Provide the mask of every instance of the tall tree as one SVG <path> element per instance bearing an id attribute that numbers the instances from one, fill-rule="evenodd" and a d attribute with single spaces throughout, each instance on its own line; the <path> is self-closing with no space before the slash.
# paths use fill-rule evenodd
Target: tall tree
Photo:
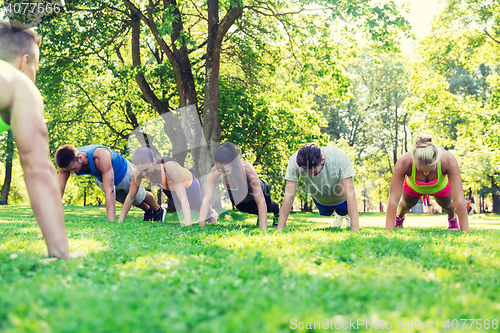
<path id="1" fill-rule="evenodd" d="M 249 32 L 264 32 L 278 36 L 291 48 L 297 52 L 301 50 L 296 42 L 313 31 L 319 15 L 305 15 L 309 1 L 296 1 L 289 3 L 267 1 L 263 2 L 243 1 L 223 2 L 212 0 L 195 4 L 181 1 L 150 1 L 143 3 L 125 0 L 121 1 L 75 1 L 66 16 L 52 22 L 58 32 L 49 38 L 55 41 L 65 35 L 67 40 L 56 55 L 72 54 L 55 60 L 61 64 L 61 58 L 80 59 L 91 54 L 109 61 L 109 66 L 115 65 L 120 55 L 111 56 L 119 51 L 124 44 L 123 34 L 130 34 L 130 45 L 134 78 L 144 98 L 159 115 L 174 108 L 192 105 L 203 110 L 202 115 L 204 134 L 209 143 L 220 139 L 219 103 L 219 79 L 222 55 L 226 51 L 224 43 L 232 38 L 255 38 L 257 34 L 245 35 Z M 368 0 L 352 1 L 316 1 L 317 4 L 324 7 L 328 20 L 343 20 L 347 22 L 357 22 L 380 48 L 395 48 L 395 38 L 400 31 L 408 29 L 407 22 L 399 16 L 399 9 L 391 2 L 374 8 Z M 196 119 L 182 119 L 182 126 L 188 132 L 187 139 L 192 147 L 198 145 L 202 140 L 197 132 L 190 131 Z M 267 27 L 256 25 L 263 18 L 273 18 L 275 23 Z M 176 87 L 178 102 L 174 104 L 169 92 L 172 82 Z M 264 41 L 256 46 L 265 52 L 265 44 L 270 42 L 264 36 L 256 38 Z M 173 81 L 165 75 L 167 67 L 172 71 Z M 203 67 L 205 74 L 201 80 L 197 74 Z M 310 77 L 312 71 L 307 70 L 301 78 Z M 302 68 L 313 68 L 305 63 L 297 63 Z M 151 64 L 162 70 L 153 73 Z M 195 168 L 198 174 L 202 171 L 200 166 Z M 234 43 L 228 43 L 228 47 L 234 47 Z M 75 21 L 80 23 L 75 28 Z M 148 60 L 142 59 L 145 54 Z"/>

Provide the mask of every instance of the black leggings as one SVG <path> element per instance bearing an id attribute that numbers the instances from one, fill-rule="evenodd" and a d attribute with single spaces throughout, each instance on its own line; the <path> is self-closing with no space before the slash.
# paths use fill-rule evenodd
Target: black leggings
<path id="1" fill-rule="evenodd" d="M 279 205 L 275 201 L 271 200 L 270 191 L 266 183 L 261 180 L 261 185 L 267 207 L 267 213 L 271 212 L 278 216 L 279 213 Z M 258 215 L 258 208 L 257 204 L 253 198 L 249 201 L 239 203 L 236 207 L 239 211 L 251 214 Z M 230 196 L 231 202 L 235 205 L 231 194 Z"/>

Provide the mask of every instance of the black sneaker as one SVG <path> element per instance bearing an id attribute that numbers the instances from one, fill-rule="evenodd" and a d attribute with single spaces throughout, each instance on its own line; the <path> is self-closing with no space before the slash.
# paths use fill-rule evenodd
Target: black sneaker
<path id="1" fill-rule="evenodd" d="M 158 221 L 163 222 L 165 217 L 166 211 L 166 210 L 161 207 L 160 206 L 159 210 L 153 212 L 153 221 Z"/>
<path id="2" fill-rule="evenodd" d="M 154 212 L 152 208 L 151 207 L 146 211 L 144 213 L 144 221 L 149 221 L 153 219 L 153 216 Z"/>

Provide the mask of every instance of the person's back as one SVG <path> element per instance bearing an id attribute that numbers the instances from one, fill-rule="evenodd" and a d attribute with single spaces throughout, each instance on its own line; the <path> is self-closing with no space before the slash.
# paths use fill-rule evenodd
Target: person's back
<path id="1" fill-rule="evenodd" d="M 89 162 L 90 170 L 78 172 L 76 175 L 91 175 L 98 179 L 99 181 L 103 182 L 102 176 L 102 172 L 95 167 L 94 162 L 94 154 L 95 150 L 99 148 L 103 148 L 109 151 L 111 158 L 111 162 L 114 173 L 114 183 L 115 185 L 121 182 L 125 176 L 127 172 L 127 160 L 121 155 L 110 148 L 103 145 L 88 145 L 76 148 L 80 153 L 84 152 L 87 156 Z"/>

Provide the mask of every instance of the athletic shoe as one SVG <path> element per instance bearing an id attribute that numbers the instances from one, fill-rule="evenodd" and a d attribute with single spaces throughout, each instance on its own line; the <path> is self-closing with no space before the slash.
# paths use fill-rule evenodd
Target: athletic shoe
<path id="1" fill-rule="evenodd" d="M 144 221 L 149 221 L 153 219 L 153 216 L 154 212 L 152 208 L 151 207 L 146 211 L 144 213 Z"/>
<path id="2" fill-rule="evenodd" d="M 350 228 L 351 227 L 351 223 L 350 218 L 347 214 L 346 216 L 344 216 L 346 223 L 346 228 Z"/>
<path id="3" fill-rule="evenodd" d="M 453 217 L 455 218 L 448 218 L 449 225 L 448 230 L 460 230 L 458 223 L 457 216 Z"/>
<path id="4" fill-rule="evenodd" d="M 216 224 L 217 222 L 218 217 L 218 213 L 214 211 L 213 211 L 212 215 L 207 219 L 207 222 L 210 223 Z"/>
<path id="5" fill-rule="evenodd" d="M 334 222 L 333 220 L 332 226 L 335 227 L 341 227 L 343 223 L 343 217 L 335 213 Z"/>
<path id="6" fill-rule="evenodd" d="M 273 217 L 273 226 L 278 226 L 279 222 L 279 214 L 275 215 Z"/>
<path id="7" fill-rule="evenodd" d="M 256 226 L 259 227 L 259 217 L 257 217 L 257 219 Z"/>
<path id="8" fill-rule="evenodd" d="M 158 221 L 163 222 L 166 214 L 166 210 L 161 207 L 157 211 L 153 212 L 153 221 Z"/>
<path id="9" fill-rule="evenodd" d="M 398 216 L 396 216 L 396 222 L 395 227 L 399 227 L 403 228 L 403 223 L 405 219 L 405 216 L 401 218 Z"/>

